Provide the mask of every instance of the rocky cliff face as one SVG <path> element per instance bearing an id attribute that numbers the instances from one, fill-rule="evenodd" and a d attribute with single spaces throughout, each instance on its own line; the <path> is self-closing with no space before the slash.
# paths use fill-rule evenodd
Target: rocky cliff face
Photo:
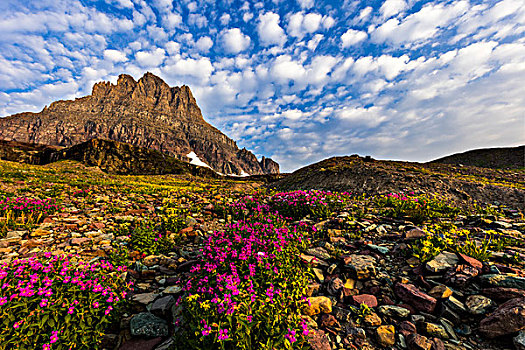
<path id="1" fill-rule="evenodd" d="M 39 113 L 21 113 L 0 119 L 0 139 L 67 147 L 93 139 L 108 139 L 163 152 L 184 161 L 189 161 L 186 155 L 193 151 L 216 171 L 226 174 L 241 174 L 245 172 L 253 175 L 279 172 L 278 164 L 264 157 L 260 163 L 253 154 L 245 149 L 239 150 L 235 142 L 205 121 L 193 95 L 188 86 L 170 87 L 160 78 L 150 73 L 146 74 L 136 82 L 130 75 L 120 75 L 116 85 L 106 82 L 101 82 L 94 85 L 91 95 L 71 101 L 58 101 L 45 108 Z"/>

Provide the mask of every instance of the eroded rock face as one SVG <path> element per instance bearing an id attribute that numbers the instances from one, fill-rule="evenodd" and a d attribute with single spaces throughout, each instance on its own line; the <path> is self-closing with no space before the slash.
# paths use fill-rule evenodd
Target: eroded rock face
<path id="1" fill-rule="evenodd" d="M 267 158 L 263 158 L 260 163 L 251 152 L 245 149 L 239 150 L 235 142 L 205 121 L 189 87 L 171 87 L 158 77 L 150 73 L 146 74 L 136 82 L 130 75 L 120 75 L 116 85 L 106 82 L 101 82 L 94 85 L 91 95 L 71 101 L 58 101 L 45 108 L 39 113 L 22 113 L 0 119 L 0 139 L 67 147 L 93 139 L 108 139 L 160 151 L 184 161 L 189 161 L 186 155 L 193 151 L 205 162 L 220 173 L 241 175 L 243 171 L 252 175 L 280 172 L 278 164 Z"/>

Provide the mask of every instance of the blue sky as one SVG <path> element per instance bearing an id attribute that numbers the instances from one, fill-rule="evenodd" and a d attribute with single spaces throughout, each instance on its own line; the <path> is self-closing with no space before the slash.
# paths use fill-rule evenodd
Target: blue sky
<path id="1" fill-rule="evenodd" d="M 147 71 L 155 73 L 172 85 L 189 85 L 203 111 L 205 119 L 257 155 L 273 157 L 286 172 L 334 155 L 362 154 L 378 158 L 424 161 L 451 153 L 479 147 L 511 146 L 525 143 L 525 3 L 521 0 L 485 1 L 419 1 L 415 0 L 353 1 L 278 0 L 255 2 L 228 0 L 219 1 L 123 0 L 90 1 L 52 0 L 27 1 L 1 0 L 0 8 L 0 117 L 24 111 L 39 111 L 53 100 L 74 98 L 89 94 L 95 81 L 106 80 L 114 82 L 119 74 L 128 73 L 138 79 Z"/>

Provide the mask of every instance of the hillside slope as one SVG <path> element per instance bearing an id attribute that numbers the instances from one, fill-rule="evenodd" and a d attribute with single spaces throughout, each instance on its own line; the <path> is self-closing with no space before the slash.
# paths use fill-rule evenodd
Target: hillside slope
<path id="1" fill-rule="evenodd" d="M 271 187 L 280 190 L 313 189 L 321 190 L 344 191 L 371 194 L 379 194 L 403 191 L 413 191 L 431 193 L 438 193 L 457 202 L 467 202 L 500 203 L 515 207 L 523 208 L 525 204 L 525 171 L 509 171 L 469 167 L 459 167 L 443 164 L 423 164 L 417 163 L 373 160 L 355 156 L 350 157 L 336 157 L 327 159 L 300 169 L 278 181 L 271 183 Z"/>
<path id="2" fill-rule="evenodd" d="M 207 177 L 219 177 L 215 172 L 207 168 L 186 163 L 158 151 L 109 140 L 94 139 L 66 148 L 55 147 L 37 144 L 22 143 L 13 141 L 0 141 L 0 159 L 22 163 L 38 165 L 44 165 L 63 160 L 71 160 L 78 161 L 87 166 L 96 166 L 105 172 L 113 174 L 138 175 L 185 174 L 189 174 Z"/>
<path id="3" fill-rule="evenodd" d="M 525 168 L 525 146 L 520 146 L 516 147 L 498 148 L 477 149 L 455 154 L 437 159 L 429 163 L 437 163 L 459 165 L 473 166 L 491 168 L 507 168 L 514 169 Z"/>

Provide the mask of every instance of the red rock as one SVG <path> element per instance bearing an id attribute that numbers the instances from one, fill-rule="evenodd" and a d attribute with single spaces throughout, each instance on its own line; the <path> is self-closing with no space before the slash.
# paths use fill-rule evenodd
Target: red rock
<path id="1" fill-rule="evenodd" d="M 519 331 L 525 328 L 525 297 L 521 297 L 510 300 L 503 304 L 491 314 L 480 322 L 480 331 L 488 337 L 493 338 L 514 333 Z"/>
<path id="2" fill-rule="evenodd" d="M 395 286 L 395 291 L 399 298 L 411 305 L 415 307 L 417 310 L 432 313 L 436 306 L 437 300 L 425 293 L 420 290 L 415 286 L 411 284 L 397 283 Z"/>
<path id="3" fill-rule="evenodd" d="M 464 262 L 472 267 L 480 269 L 482 269 L 483 265 L 480 261 L 464 254 L 460 253 L 458 253 L 459 256 L 461 260 L 465 261 Z"/>
<path id="4" fill-rule="evenodd" d="M 46 217 L 43 221 L 43 223 L 52 223 L 54 222 L 52 218 L 48 217 Z"/>
<path id="5" fill-rule="evenodd" d="M 403 321 L 398 325 L 399 331 L 399 332 L 405 336 L 406 337 L 410 334 L 417 333 L 417 329 L 415 325 L 412 322 L 408 321 Z"/>
<path id="6" fill-rule="evenodd" d="M 370 294 L 363 294 L 359 295 L 355 295 L 351 297 L 354 304 L 357 305 L 364 304 L 370 307 L 376 307 L 378 304 L 377 300 L 375 296 Z"/>
<path id="7" fill-rule="evenodd" d="M 70 230 L 74 230 L 78 229 L 78 224 L 74 223 L 76 224 L 67 224 L 66 223 L 65 228 Z"/>
<path id="8" fill-rule="evenodd" d="M 406 339 L 407 346 L 409 350 L 430 350 L 432 346 L 432 343 L 425 337 L 415 333 L 408 335 Z"/>
<path id="9" fill-rule="evenodd" d="M 93 222 L 93 226 L 97 229 L 102 229 L 106 227 L 106 225 L 104 223 L 100 222 L 95 222 L 94 224 Z"/>
<path id="10" fill-rule="evenodd" d="M 321 330 L 310 330 L 308 337 L 308 342 L 312 349 L 313 350 L 332 350 L 328 336 Z"/>
<path id="11" fill-rule="evenodd" d="M 493 288 L 486 288 L 482 290 L 482 294 L 492 299 L 499 300 L 508 300 L 521 297 L 525 297 L 525 290 L 521 290 L 516 288 L 498 287 Z"/>

